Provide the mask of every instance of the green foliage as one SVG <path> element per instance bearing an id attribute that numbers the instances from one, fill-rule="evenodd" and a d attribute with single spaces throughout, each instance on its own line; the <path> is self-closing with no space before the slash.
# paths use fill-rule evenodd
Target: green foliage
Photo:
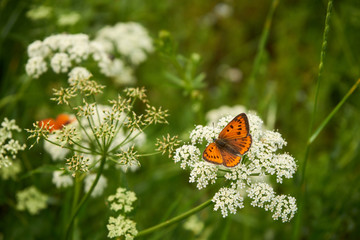
<path id="1" fill-rule="evenodd" d="M 255 110 L 270 129 L 277 129 L 289 143 L 284 149 L 297 159 L 298 170 L 294 179 L 287 179 L 275 191 L 296 196 L 300 208 L 291 222 L 284 223 L 273 221 L 270 214 L 259 208 L 251 208 L 249 199 L 244 200 L 245 207 L 234 215 L 224 218 L 210 206 L 201 210 L 196 215 L 205 225 L 199 235 L 183 228 L 184 221 L 160 229 L 138 239 L 284 239 L 292 236 L 297 239 L 357 239 L 360 234 L 360 184 L 360 94 L 357 88 L 344 100 L 345 96 L 360 77 L 360 2 L 356 0 L 334 1 L 328 26 L 327 47 L 323 50 L 323 36 L 328 1 L 305 0 L 301 1 L 164 1 L 127 0 L 123 1 L 98 0 L 84 1 L 18 1 L 2 0 L 0 4 L 0 122 L 5 118 L 14 119 L 21 129 L 30 129 L 33 123 L 66 112 L 66 108 L 50 100 L 53 96 L 53 89 L 59 89 L 67 84 L 67 73 L 46 72 L 36 80 L 26 74 L 25 65 L 28 60 L 27 48 L 30 43 L 58 33 L 85 33 L 93 40 L 98 30 L 107 25 L 114 25 L 119 22 L 138 22 L 147 29 L 154 42 L 154 52 L 149 54 L 147 59 L 133 70 L 137 80 L 132 87 L 145 87 L 151 105 L 168 109 L 168 125 L 155 125 L 146 129 L 146 143 L 136 149 L 141 166 L 137 171 L 122 173 L 112 165 L 104 168 L 103 173 L 107 179 L 107 186 L 101 196 L 87 199 L 74 217 L 72 239 L 105 239 L 108 233 L 106 225 L 112 213 L 107 206 L 107 197 L 114 194 L 119 186 L 136 193 L 137 201 L 133 204 L 134 210 L 127 216 L 134 221 L 139 232 L 185 213 L 207 202 L 221 186 L 213 185 L 200 191 L 195 188 L 196 184 L 188 182 L 188 173 L 180 169 L 167 154 L 145 155 L 155 150 L 157 141 L 168 134 L 184 141 L 196 124 L 206 124 L 206 114 L 209 110 L 224 106 L 244 105 L 248 109 Z M 17 158 L 22 170 L 16 176 L 0 180 L 0 239 L 63 239 L 73 212 L 74 199 L 79 203 L 86 193 L 75 190 L 83 188 L 83 181 L 69 188 L 56 188 L 52 181 L 53 172 L 66 167 L 65 162 L 54 162 L 41 141 L 38 145 L 18 153 Z M 17 209 L 17 193 L 32 186 L 48 196 L 47 207 L 34 215 Z M 93 80 L 106 87 L 96 100 L 103 103 L 115 98 L 128 86 L 115 84 L 115 80 L 94 71 Z M 29 147 L 34 140 L 27 140 L 29 134 L 23 130 L 15 137 Z M 321 81 L 317 91 L 317 81 L 321 56 L 323 56 Z M 135 103 L 134 110 L 145 113 L 145 106 Z M 94 70 L 97 64 L 89 62 L 87 67 Z M 311 146 L 304 166 L 308 144 Z M 314 113 L 314 100 L 317 96 L 317 106 Z M 313 115 L 313 125 L 310 133 L 310 127 Z"/>

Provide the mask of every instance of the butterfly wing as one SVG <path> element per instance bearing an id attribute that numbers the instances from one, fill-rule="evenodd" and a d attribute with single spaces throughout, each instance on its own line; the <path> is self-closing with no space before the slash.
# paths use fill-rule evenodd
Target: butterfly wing
<path id="1" fill-rule="evenodd" d="M 219 138 L 224 139 L 232 139 L 243 138 L 249 135 L 249 124 L 248 119 L 245 113 L 240 113 L 242 114 L 237 115 L 233 120 L 229 122 L 225 128 L 220 132 L 219 137 Z"/>
<path id="2" fill-rule="evenodd" d="M 210 143 L 205 149 L 203 153 L 203 159 L 209 162 L 216 164 L 223 164 L 223 158 L 222 154 L 221 154 L 219 149 L 216 145 L 215 143 Z"/>
<path id="3" fill-rule="evenodd" d="M 252 138 L 250 134 L 246 136 L 247 137 L 231 139 L 227 140 L 227 144 L 233 149 L 236 149 L 239 153 L 239 154 L 243 155 L 249 150 L 250 146 L 251 148 Z"/>
<path id="4" fill-rule="evenodd" d="M 220 152 L 222 156 L 223 161 L 223 165 L 227 167 L 234 167 L 239 164 L 241 160 L 241 156 L 236 155 L 230 152 L 225 150 L 226 149 L 220 149 Z"/>

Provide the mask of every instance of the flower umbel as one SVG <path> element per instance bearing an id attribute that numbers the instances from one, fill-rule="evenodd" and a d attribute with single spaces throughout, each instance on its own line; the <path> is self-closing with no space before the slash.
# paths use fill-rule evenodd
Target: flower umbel
<path id="1" fill-rule="evenodd" d="M 15 159 L 18 152 L 24 150 L 26 146 L 25 144 L 20 144 L 18 140 L 14 140 L 13 137 L 13 133 L 14 131 L 21 132 L 20 128 L 16 125 L 15 120 L 11 120 L 9 121 L 6 117 L 1 124 L 0 131 L 0 169 L 4 167 L 9 167 L 12 163 L 11 159 Z"/>
<path id="2" fill-rule="evenodd" d="M 182 141 L 178 140 L 178 136 L 175 136 L 171 137 L 168 133 L 167 136 L 163 136 L 162 139 L 158 139 L 157 137 L 157 141 L 156 145 L 157 149 L 155 149 L 163 154 L 164 154 L 167 152 L 170 159 L 173 155 L 173 153 L 175 149 L 181 142 Z"/>
<path id="3" fill-rule="evenodd" d="M 276 153 L 285 146 L 286 142 L 278 132 L 267 130 L 263 127 L 263 123 L 261 119 L 253 113 L 247 113 L 250 127 L 250 133 L 252 137 L 252 144 L 249 150 L 242 158 L 242 163 L 232 168 L 227 168 L 221 165 L 216 165 L 203 161 L 200 148 L 204 149 L 206 144 L 210 144 L 233 117 L 231 116 L 221 118 L 214 127 L 198 125 L 190 134 L 191 143 L 183 145 L 176 149 L 174 159 L 175 163 L 180 161 L 180 167 L 184 169 L 188 166 L 191 170 L 190 175 L 190 182 L 196 182 L 198 190 L 204 188 L 208 185 L 217 182 L 218 176 L 222 176 L 228 184 L 228 187 L 223 187 L 217 192 L 213 198 L 215 205 L 214 210 L 220 209 L 224 218 L 230 213 L 235 214 L 238 209 L 243 208 L 244 191 L 241 189 L 247 189 L 247 194 L 252 200 L 251 205 L 263 208 L 267 211 L 273 212 L 273 219 L 277 219 L 281 218 L 283 222 L 290 221 L 293 217 L 297 209 L 296 204 L 296 199 L 290 196 L 281 195 L 277 195 L 271 187 L 264 180 L 261 176 L 270 175 L 275 176 L 278 183 L 282 183 L 283 178 L 292 178 L 296 170 L 296 163 L 293 157 L 286 153 Z M 257 175 L 258 179 L 254 180 Z"/>
<path id="4" fill-rule="evenodd" d="M 125 214 L 130 212 L 134 209 L 132 205 L 137 199 L 135 193 L 131 191 L 127 191 L 126 189 L 122 188 L 118 188 L 115 195 L 111 195 L 107 198 L 110 205 L 110 209 L 116 212 L 120 211 L 123 213 L 118 215 L 118 217 L 109 217 L 109 223 L 107 224 L 107 228 L 109 232 L 108 237 L 112 238 L 124 236 L 128 240 L 134 239 L 134 238 L 138 233 L 135 222 L 127 218 L 126 218 Z"/>
<path id="5" fill-rule="evenodd" d="M 42 193 L 33 186 L 30 187 L 25 189 L 17 193 L 17 203 L 16 208 L 21 211 L 26 210 L 32 215 L 39 213 L 39 211 L 45 208 L 46 208 L 46 203 L 48 199 L 48 196 Z"/>

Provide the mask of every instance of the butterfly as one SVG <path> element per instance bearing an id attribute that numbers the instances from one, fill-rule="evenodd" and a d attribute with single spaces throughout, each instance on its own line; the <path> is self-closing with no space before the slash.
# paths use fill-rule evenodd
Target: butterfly
<path id="1" fill-rule="evenodd" d="M 214 142 L 209 144 L 205 149 L 203 153 L 203 159 L 209 162 L 216 164 L 221 164 L 227 167 L 234 167 L 240 163 L 242 156 L 248 151 L 251 146 L 252 140 L 250 133 L 249 122 L 247 117 L 245 113 L 241 113 L 232 120 L 227 125 L 220 133 L 217 139 L 214 139 Z"/>
<path id="2" fill-rule="evenodd" d="M 59 114 L 56 119 L 50 118 L 45 119 L 40 121 L 38 125 L 39 125 L 39 127 L 45 126 L 43 127 L 46 128 L 50 130 L 51 133 L 53 130 L 57 130 L 61 129 L 66 125 L 74 121 L 68 114 Z"/>

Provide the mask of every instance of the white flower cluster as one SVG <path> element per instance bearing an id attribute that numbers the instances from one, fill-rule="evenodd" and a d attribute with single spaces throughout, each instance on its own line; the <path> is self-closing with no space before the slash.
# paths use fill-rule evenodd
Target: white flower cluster
<path id="1" fill-rule="evenodd" d="M 225 180 L 229 182 L 229 187 L 221 188 L 212 199 L 215 204 L 214 210 L 221 210 L 223 217 L 227 216 L 229 212 L 234 214 L 239 209 L 243 207 L 243 199 L 247 189 L 248 196 L 253 200 L 252 205 L 263 208 L 272 212 L 274 220 L 280 218 L 284 221 L 289 221 L 297 210 L 295 198 L 290 196 L 276 195 L 270 186 L 266 184 L 261 176 L 274 175 L 278 183 L 282 183 L 283 178 L 292 178 L 296 170 L 296 163 L 293 157 L 286 153 L 276 153 L 286 145 L 286 141 L 282 138 L 280 133 L 264 129 L 263 122 L 255 113 L 247 113 L 250 127 L 250 133 L 252 137 L 252 143 L 250 149 L 242 158 L 243 163 L 233 168 L 227 168 L 221 165 L 217 165 L 206 162 L 202 158 L 201 149 L 205 149 L 205 144 L 211 143 L 234 116 L 229 116 L 221 118 L 214 127 L 197 125 L 194 130 L 190 133 L 190 143 L 179 147 L 175 152 L 174 161 L 180 163 L 181 168 L 185 169 L 187 167 L 191 168 L 190 177 L 190 182 L 196 182 L 198 190 L 204 188 L 208 185 L 215 183 L 219 175 L 223 176 Z M 252 178 L 255 176 L 260 176 L 256 181 Z"/>
<path id="2" fill-rule="evenodd" d="M 152 41 L 147 32 L 142 26 L 136 23 L 120 23 L 112 27 L 106 27 L 100 30 L 97 35 L 97 39 L 92 42 L 87 34 L 60 34 L 49 36 L 42 41 L 38 40 L 32 43 L 28 46 L 28 50 L 29 59 L 26 65 L 26 71 L 29 76 L 36 78 L 47 72 L 49 67 L 56 73 L 67 73 L 73 68 L 79 66 L 92 58 L 97 63 L 101 73 L 108 77 L 113 77 L 118 83 L 127 84 L 132 83 L 136 80 L 133 74 L 133 66 L 137 65 L 146 60 L 147 55 L 145 54 L 153 51 Z M 132 65 L 130 67 L 124 62 L 128 62 Z M 113 57 L 120 54 L 120 57 Z"/>
<path id="3" fill-rule="evenodd" d="M 33 186 L 31 186 L 17 193 L 16 198 L 17 196 L 17 203 L 16 208 L 21 211 L 27 210 L 30 214 L 34 215 L 39 213 L 39 211 L 45 208 L 47 204 L 48 196 L 42 193 Z"/>
<path id="4" fill-rule="evenodd" d="M 98 31 L 97 36 L 95 40 L 103 45 L 108 53 L 117 53 L 125 57 L 131 63 L 129 64 L 137 65 L 145 61 L 147 57 L 146 53 L 150 53 L 153 51 L 153 47 L 152 40 L 148 34 L 147 30 L 139 24 L 134 22 L 127 23 L 119 23 L 114 26 L 108 26 L 103 28 Z"/>
<path id="5" fill-rule="evenodd" d="M 102 194 L 107 186 L 107 180 L 104 176 L 100 175 L 100 177 L 95 187 L 90 196 L 94 198 L 102 195 Z M 88 192 L 90 189 L 92 185 L 95 180 L 96 176 L 97 175 L 93 173 L 86 176 L 84 180 L 85 185 L 84 188 L 84 192 Z"/>
<path id="6" fill-rule="evenodd" d="M 135 222 L 125 217 L 125 215 L 121 214 L 117 217 L 110 217 L 107 226 L 109 232 L 107 237 L 112 238 L 124 236 L 128 240 L 132 240 L 138 233 Z M 133 204 L 137 199 L 135 193 L 131 191 L 127 191 L 126 189 L 122 188 L 118 188 L 115 195 L 108 196 L 108 200 L 110 204 L 110 209 L 116 212 L 121 211 L 125 214 L 133 210 Z"/>
<path id="7" fill-rule="evenodd" d="M 273 189 L 270 185 L 266 183 L 261 182 L 252 184 L 250 188 L 247 191 L 248 197 L 252 199 L 251 205 L 254 206 L 263 208 L 267 211 L 273 212 L 272 216 L 274 220 L 281 218 L 284 223 L 292 219 L 297 210 L 296 201 L 294 197 L 286 195 L 276 195 Z"/>
<path id="8" fill-rule="evenodd" d="M 20 128 L 16 125 L 15 120 L 10 120 L 10 121 L 6 118 L 5 117 L 2 123 L 1 122 L 0 133 L 0 169 L 4 167 L 8 167 L 13 164 L 12 163 L 11 159 L 15 159 L 18 152 L 25 149 L 26 145 L 24 144 L 20 144 L 18 140 L 14 140 L 13 137 L 13 133 L 11 132 L 15 131 L 20 132 Z"/>
<path id="9" fill-rule="evenodd" d="M 117 188 L 116 194 L 108 196 L 108 201 L 110 204 L 110 209 L 114 211 L 123 211 L 124 213 L 131 212 L 133 209 L 132 205 L 137 199 L 137 198 L 134 192 L 130 191 L 125 190 L 127 189 L 122 188 Z"/>

